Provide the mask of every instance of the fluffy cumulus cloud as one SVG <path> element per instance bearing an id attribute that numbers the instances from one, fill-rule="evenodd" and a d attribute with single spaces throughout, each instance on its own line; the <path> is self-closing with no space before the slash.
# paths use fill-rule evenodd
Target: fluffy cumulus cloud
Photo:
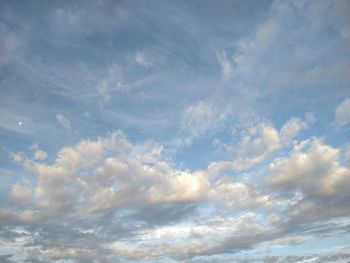
<path id="1" fill-rule="evenodd" d="M 296 117 L 292 117 L 278 130 L 269 123 L 265 121 L 263 121 L 255 125 L 250 127 L 243 131 L 241 136 L 237 145 L 231 146 L 236 155 L 235 160 L 214 162 L 209 165 L 209 169 L 214 173 L 218 173 L 222 170 L 232 169 L 239 170 L 245 170 L 255 166 L 267 159 L 280 150 L 291 145 L 294 138 L 298 136 L 299 133 L 308 127 L 308 121 Z"/>
<path id="2" fill-rule="evenodd" d="M 309 196 L 326 197 L 345 194 L 349 183 L 350 171 L 348 167 L 341 166 L 339 162 L 340 155 L 339 150 L 326 145 L 317 139 L 313 139 L 301 142 L 295 146 L 290 156 L 276 159 L 270 166 L 270 168 L 274 175 L 271 179 L 271 184 L 275 187 L 283 189 L 283 193 L 288 193 L 288 190 L 295 191 L 299 191 L 304 194 Z"/>
<path id="3" fill-rule="evenodd" d="M 196 1 L 84 1 L 76 0 L 41 3 L 2 1 L 0 5 L 0 91 L 0 262 L 86 263 L 105 262 L 180 262 L 185 263 L 208 262 L 346 262 L 350 260 L 350 144 L 349 140 L 350 106 L 350 38 L 349 1 Z"/>
<path id="4" fill-rule="evenodd" d="M 101 221 L 107 224 L 111 231 L 116 227 L 115 240 L 118 245 L 118 232 L 125 228 L 126 233 L 131 234 L 133 225 L 117 226 L 112 221 L 126 219 L 141 223 L 147 228 L 148 224 L 161 224 L 158 213 L 163 210 L 180 219 L 187 214 L 193 209 L 203 204 L 221 204 L 231 209 L 253 209 L 257 208 L 270 210 L 276 202 L 269 195 L 258 192 L 255 185 L 248 185 L 225 178 L 211 181 L 206 170 L 194 171 L 178 170 L 165 160 L 162 154 L 162 147 L 156 146 L 141 151 L 127 139 L 123 132 L 118 131 L 96 140 L 84 140 L 74 146 L 62 148 L 57 154 L 53 163 L 44 163 L 18 155 L 14 155 L 14 160 L 22 165 L 27 172 L 34 175 L 36 184 L 32 186 L 16 184 L 11 191 L 11 198 L 18 203 L 16 208 L 5 205 L 1 211 L 1 218 L 5 222 L 20 226 L 26 224 L 31 226 L 29 231 L 37 231 L 37 225 L 41 222 L 49 222 L 48 229 L 44 230 L 48 238 L 55 234 L 51 228 L 61 220 L 77 230 L 80 235 L 101 239 L 103 235 L 93 223 Z M 213 245 L 211 240 L 209 244 L 198 243 L 198 235 L 204 235 L 207 231 L 213 235 L 217 235 L 209 222 L 202 226 L 198 226 L 198 231 L 187 225 L 185 236 L 193 236 L 195 242 L 188 247 L 184 244 L 177 245 L 175 251 L 170 243 L 165 243 L 163 248 L 169 257 L 180 258 L 205 253 Z M 83 260 L 86 255 L 85 248 L 68 247 L 63 250 L 53 245 L 45 244 L 46 248 L 41 248 L 40 256 L 53 260 L 64 258 Z M 138 259 L 145 257 L 154 260 L 149 251 L 157 254 L 156 244 L 152 244 L 146 251 L 137 247 L 121 249 L 108 242 L 103 245 L 111 258 L 115 256 Z M 245 218 L 237 222 L 233 218 L 230 224 L 234 224 L 237 232 L 246 227 Z M 80 227 L 74 215 L 85 218 L 86 222 Z M 101 247 L 101 251 L 89 252 L 89 257 L 99 257 L 103 251 Z M 149 226 L 148 235 L 156 235 L 158 230 L 154 230 Z M 192 206 L 190 211 L 183 210 L 188 205 Z M 175 236 L 182 233 L 172 232 L 168 233 Z M 28 207 L 21 207 L 24 202 L 28 202 Z M 256 215 L 246 214 L 253 220 Z M 222 231 L 230 226 L 221 225 Z M 145 209 L 149 210 L 151 214 L 143 213 Z M 222 217 L 217 223 L 226 220 Z M 66 240 L 68 246 L 70 241 Z M 199 230 L 204 232 L 199 234 Z"/>
<path id="5" fill-rule="evenodd" d="M 309 221 L 327 219 L 348 215 L 346 201 L 349 197 L 347 191 L 350 185 L 350 168 L 340 165 L 340 151 L 327 145 L 315 138 L 296 144 L 287 157 L 276 158 L 269 166 L 270 179 L 265 182 L 272 192 L 255 183 L 238 181 L 226 176 L 212 177 L 210 168 L 203 170 L 178 170 L 168 162 L 162 152 L 163 148 L 158 145 L 142 147 L 132 144 L 121 130 L 93 140 L 84 140 L 73 146 L 65 147 L 58 151 L 53 163 L 45 163 L 14 154 L 14 160 L 22 165 L 27 173 L 33 174 L 36 183 L 32 185 L 16 184 L 11 188 L 11 198 L 16 206 L 3 205 L 0 213 L 2 221 L 19 229 L 27 248 L 26 254 L 35 254 L 34 258 L 45 258 L 49 260 L 72 259 L 82 263 L 89 258 L 104 258 L 108 261 L 118 258 L 155 261 L 160 253 L 174 260 L 186 260 L 200 256 L 209 256 L 218 254 L 235 253 L 243 249 L 250 249 L 264 242 L 271 242 L 284 238 L 289 227 L 301 228 L 301 217 L 309 216 Z M 55 227 L 60 222 L 65 222 L 66 231 L 74 231 L 68 235 L 58 233 Z M 213 212 L 215 216 L 209 217 L 197 212 L 202 205 Z M 72 246 L 71 240 L 76 236 L 85 240 L 84 245 Z M 270 138 L 278 137 L 279 133 L 263 126 L 263 133 L 276 135 L 265 137 Z M 64 250 L 48 240 L 60 237 L 64 245 Z M 178 224 L 171 228 L 163 224 L 169 220 L 175 220 Z M 128 235 L 135 243 L 124 242 L 123 235 Z M 87 247 L 97 241 L 99 245 L 92 250 Z M 3 229 L 5 235 L 9 235 L 15 230 Z M 29 244 L 35 244 L 41 248 L 37 250 Z M 198 220 L 190 216 L 193 213 L 197 214 Z M 293 119 L 282 127 L 289 127 Z M 45 222 L 45 228 L 41 229 L 41 222 Z M 232 213 L 223 212 L 228 208 Z M 106 225 L 101 230 L 99 224 Z M 282 208 L 282 214 L 276 213 Z M 259 211 L 265 211 L 262 215 Z"/>
<path id="6" fill-rule="evenodd" d="M 26 171 L 37 176 L 36 184 L 31 190 L 24 186 L 14 185 L 11 194 L 14 199 L 24 200 L 30 198 L 34 198 L 37 212 L 44 217 L 48 215 L 45 211 L 58 212 L 63 212 L 80 210 L 87 213 L 96 213 L 103 211 L 134 208 L 139 209 L 160 204 L 187 203 L 196 203 L 211 199 L 227 199 L 228 206 L 235 206 L 230 199 L 237 199 L 237 205 L 245 207 L 250 205 L 265 206 L 264 199 L 268 203 L 269 197 L 259 195 L 252 187 L 239 183 L 233 183 L 228 179 L 212 182 L 209 179 L 207 171 L 200 171 L 178 170 L 165 160 L 162 154 L 162 147 L 152 148 L 138 152 L 137 148 L 126 138 L 123 132 L 119 131 L 95 140 L 85 140 L 72 147 L 64 147 L 57 153 L 54 163 L 50 164 L 29 159 L 15 154 L 14 160 L 22 164 Z M 244 195 L 238 198 L 239 194 L 244 192 Z"/>

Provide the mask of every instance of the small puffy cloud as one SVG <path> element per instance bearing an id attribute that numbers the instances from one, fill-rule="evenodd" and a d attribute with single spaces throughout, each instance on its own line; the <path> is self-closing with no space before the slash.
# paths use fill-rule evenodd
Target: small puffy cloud
<path id="1" fill-rule="evenodd" d="M 61 114 L 59 112 L 56 116 L 56 119 L 59 124 L 65 128 L 65 129 L 70 131 L 71 129 L 71 125 L 69 120 Z"/>
<path id="2" fill-rule="evenodd" d="M 308 127 L 308 123 L 300 118 L 292 117 L 278 130 L 270 124 L 266 122 L 262 122 L 247 129 L 243 132 L 237 147 L 236 154 L 237 156 L 236 160 L 227 162 L 217 162 L 213 163 L 209 166 L 213 172 L 228 169 L 233 169 L 242 170 L 247 169 L 265 160 L 275 152 L 290 145 L 295 137 L 299 135 L 300 132 Z"/>
<path id="3" fill-rule="evenodd" d="M 268 154 L 280 148 L 280 137 L 278 131 L 271 125 L 264 122 L 255 127 L 252 127 L 245 131 L 244 135 L 241 137 L 240 142 L 238 148 L 238 156 L 248 158 L 255 158 L 262 159 Z"/>
<path id="4" fill-rule="evenodd" d="M 213 108 L 207 103 L 203 101 L 199 101 L 199 102 L 195 104 L 190 106 L 183 112 L 182 121 L 182 126 L 184 130 L 190 132 L 194 137 L 199 136 L 205 133 L 211 128 L 214 121 L 215 115 Z"/>
<path id="5" fill-rule="evenodd" d="M 147 68 L 152 66 L 153 64 L 146 56 L 144 53 L 138 52 L 137 52 L 134 58 L 136 63 L 139 65 Z"/>
<path id="6" fill-rule="evenodd" d="M 209 177 L 214 177 L 226 171 L 233 170 L 243 170 L 248 169 L 262 162 L 268 158 L 274 153 L 282 149 L 291 145 L 293 141 L 293 139 L 297 137 L 301 131 L 307 129 L 308 125 L 308 120 L 304 120 L 300 118 L 292 117 L 278 130 L 269 123 L 264 121 L 256 125 L 250 127 L 242 132 L 240 139 L 236 148 L 230 144 L 227 146 L 230 150 L 235 152 L 236 156 L 235 160 L 221 161 L 215 161 L 209 164 L 207 172 Z"/>
<path id="7" fill-rule="evenodd" d="M 46 159 L 47 155 L 48 154 L 44 151 L 39 149 L 35 151 L 34 155 L 34 159 L 37 160 L 42 160 Z"/>
<path id="8" fill-rule="evenodd" d="M 335 113 L 335 119 L 337 124 L 341 126 L 342 126 L 346 125 L 350 123 L 350 98 L 347 98 L 341 102 L 337 107 Z"/>
<path id="9" fill-rule="evenodd" d="M 305 121 L 299 118 L 292 117 L 288 122 L 284 124 L 280 131 L 280 135 L 281 143 L 285 145 L 286 145 L 292 142 L 293 138 L 294 138 L 303 130 L 307 129 L 308 125 L 309 124 Z M 312 117 L 307 116 L 307 119 L 311 119 L 309 120 L 312 121 Z"/>

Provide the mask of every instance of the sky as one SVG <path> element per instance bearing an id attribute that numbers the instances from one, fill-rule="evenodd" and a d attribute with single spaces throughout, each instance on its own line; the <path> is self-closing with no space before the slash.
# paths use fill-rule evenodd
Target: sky
<path id="1" fill-rule="evenodd" d="M 193 263 L 235 262 L 239 263 L 300 262 L 310 263 L 333 262 L 350 262 L 350 0 L 291 1 L 239 0 L 213 0 L 43 1 L 1 0 L 0 5 L 0 262 L 74 263 L 145 262 Z"/>

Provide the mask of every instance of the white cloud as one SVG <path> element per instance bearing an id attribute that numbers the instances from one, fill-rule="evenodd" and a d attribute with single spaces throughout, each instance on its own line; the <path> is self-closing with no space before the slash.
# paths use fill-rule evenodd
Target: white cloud
<path id="1" fill-rule="evenodd" d="M 146 56 L 144 53 L 138 52 L 137 52 L 135 56 L 135 62 L 139 65 L 147 68 L 152 66 L 153 64 Z"/>
<path id="2" fill-rule="evenodd" d="M 303 130 L 307 129 L 308 127 L 308 122 L 307 124 L 308 119 L 312 122 L 313 118 L 309 116 L 305 116 L 307 117 L 307 121 L 305 121 L 299 118 L 292 117 L 288 122 L 284 124 L 280 131 L 280 138 L 281 142 L 283 145 L 287 145 L 291 143 L 293 139 L 294 138 Z"/>
<path id="3" fill-rule="evenodd" d="M 297 191 L 309 196 L 329 197 L 338 195 L 342 195 L 347 192 L 350 185 L 350 171 L 349 167 L 344 167 L 340 165 L 340 154 L 339 150 L 331 147 L 323 143 L 317 139 L 304 141 L 296 145 L 290 155 L 291 156 L 276 159 L 270 166 L 270 169 L 273 175 L 271 179 L 270 184 L 274 187 L 282 189 L 286 193 Z"/>
<path id="4" fill-rule="evenodd" d="M 224 178 L 216 182 L 216 186 L 212 188 L 210 192 L 210 196 L 219 202 L 219 204 L 223 204 L 227 207 L 231 209 L 237 209 L 241 211 L 245 209 L 260 208 L 271 209 L 276 202 L 268 195 L 261 194 L 258 189 L 256 185 L 246 185 L 240 182 L 231 183 L 228 178 Z"/>
<path id="5" fill-rule="evenodd" d="M 208 131 L 212 126 L 214 121 L 215 115 L 213 108 L 207 103 L 203 101 L 199 101 L 199 102 L 195 104 L 190 106 L 183 112 L 182 121 L 182 125 L 183 129 L 187 131 L 191 134 L 196 137 L 202 135 Z"/>
<path id="6" fill-rule="evenodd" d="M 268 123 L 263 122 L 258 125 L 254 127 L 252 127 L 245 131 L 239 142 L 237 153 L 241 158 L 251 158 L 264 159 L 266 155 L 280 148 L 280 137 L 278 131 Z"/>
<path id="7" fill-rule="evenodd" d="M 308 127 L 308 123 L 300 118 L 292 117 L 284 124 L 280 130 L 278 130 L 270 124 L 264 121 L 247 129 L 243 132 L 239 142 L 236 148 L 236 159 L 232 161 L 219 161 L 211 163 L 208 168 L 211 174 L 219 174 L 226 170 L 242 170 L 247 169 L 260 163 L 268 158 L 274 153 L 280 150 L 284 147 L 290 146 L 294 138 L 299 135 L 300 132 Z"/>
<path id="8" fill-rule="evenodd" d="M 162 229 L 154 226 L 151 220 L 152 229 L 142 228 L 137 237 L 139 241 L 122 246 L 118 238 L 112 239 L 103 244 L 104 248 L 109 247 L 111 251 L 102 250 L 110 256 L 139 260 L 143 258 L 153 260 L 161 247 L 162 254 L 175 259 L 185 259 L 197 255 L 214 255 L 237 250 L 248 249 L 263 242 L 281 239 L 282 243 L 287 234 L 284 229 L 299 226 L 298 220 L 312 211 L 320 215 L 317 203 L 304 198 L 307 195 L 319 198 L 342 198 L 347 196 L 347 190 L 350 186 L 350 176 L 349 169 L 340 165 L 339 150 L 323 144 L 320 140 L 305 141 L 295 145 L 290 155 L 276 159 L 272 164 L 270 170 L 272 177 L 270 186 L 274 191 L 268 193 L 258 184 L 246 184 L 229 177 L 211 177 L 213 166 L 205 170 L 185 171 L 174 168 L 163 156 L 163 147 L 158 145 L 144 146 L 133 145 L 120 130 L 94 140 L 84 140 L 73 146 L 64 147 L 58 152 L 54 163 L 35 162 L 24 157 L 16 158 L 17 162 L 23 163 L 25 169 L 35 174 L 37 184 L 31 188 L 18 185 L 13 187 L 12 196 L 14 200 L 29 200 L 31 192 L 35 194 L 31 208 L 19 206 L 0 210 L 0 219 L 34 225 L 44 219 L 67 221 L 70 216 L 78 214 L 86 219 L 85 223 L 90 227 L 91 220 L 100 220 L 109 214 L 117 214 L 124 211 L 133 211 L 131 215 L 132 220 L 137 220 L 137 210 L 140 217 L 145 216 L 150 212 L 152 220 L 164 216 L 159 208 L 177 206 L 182 208 L 189 204 L 204 204 L 216 211 L 224 210 L 224 215 L 211 212 L 203 218 L 194 219 L 186 225 L 175 224 L 173 228 Z M 248 130 L 247 134 L 264 137 L 258 143 L 254 143 L 255 139 L 246 140 L 248 147 L 243 153 L 264 153 L 260 146 L 260 142 L 280 142 L 280 134 L 291 137 L 296 136 L 302 123 L 292 118 L 279 131 L 265 124 L 256 130 Z M 83 252 L 76 248 L 67 254 L 57 250 L 57 246 L 49 245 L 45 255 L 52 260 L 67 257 L 81 259 Z M 301 192 L 301 197 L 293 202 L 285 198 L 278 199 L 275 194 L 286 188 L 292 195 L 296 192 Z M 100 241 L 103 236 L 98 236 L 98 231 L 89 230 L 81 238 L 93 237 Z M 250 212 L 255 209 L 265 211 L 271 218 Z M 91 257 L 100 257 L 98 248 Z M 339 202 L 334 199 L 332 204 L 338 209 Z M 285 210 L 276 214 L 275 206 Z M 345 214 L 342 207 L 338 214 Z M 173 240 L 180 240 L 174 246 Z M 170 213 L 169 218 L 175 216 L 176 214 Z M 111 220 L 119 220 L 118 215 Z M 117 226 L 110 224 L 111 229 Z M 229 167 L 234 162 L 228 162 Z M 148 241 L 143 243 L 142 238 Z"/>
<path id="9" fill-rule="evenodd" d="M 123 76 L 121 68 L 116 64 L 112 64 L 108 67 L 106 75 L 105 73 L 105 76 L 99 79 L 97 85 L 97 90 L 100 95 L 106 100 L 109 100 L 115 92 L 124 92 L 129 90 L 130 89 L 129 85 L 125 84 L 123 80 Z"/>
<path id="10" fill-rule="evenodd" d="M 259 59 L 261 54 L 268 51 L 270 47 L 276 40 L 281 32 L 279 23 L 275 17 L 271 16 L 272 17 L 262 23 L 263 24 L 258 25 L 256 30 L 255 35 L 248 37 L 240 39 L 236 44 L 236 51 L 233 57 L 233 62 L 235 66 L 234 71 L 240 74 L 249 74 Z"/>
<path id="11" fill-rule="evenodd" d="M 69 120 L 61 114 L 59 112 L 56 116 L 56 119 L 60 125 L 64 127 L 65 129 L 70 131 L 71 129 L 71 125 Z"/>
<path id="12" fill-rule="evenodd" d="M 47 155 L 48 154 L 44 151 L 39 149 L 35 151 L 34 155 L 34 159 L 37 160 L 42 160 L 46 159 Z"/>
<path id="13" fill-rule="evenodd" d="M 19 67 L 9 67 L 10 75 L 1 81 L 9 92 L 6 99 L 19 93 L 11 88 L 19 81 L 35 86 L 44 104 L 57 95 L 79 105 L 84 127 L 93 126 L 91 131 L 99 132 L 98 128 L 116 125 L 138 131 L 132 133 L 137 142 L 156 134 L 159 140 L 172 140 L 171 136 L 179 136 L 188 144 L 198 137 L 205 137 L 187 151 L 185 155 L 165 156 L 171 149 L 154 144 L 135 145 L 120 131 L 90 140 L 86 139 L 59 149 L 53 156 L 37 147 L 32 148 L 27 159 L 25 153 L 13 154 L 13 161 L 23 164 L 23 170 L 3 180 L 1 188 L 9 195 L 0 206 L 0 243 L 19 247 L 26 262 L 56 261 L 100 262 L 137 261 L 225 262 L 225 258 L 232 257 L 228 262 L 293 262 L 322 260 L 316 254 L 312 256 L 255 258 L 267 253 L 270 244 L 293 245 L 302 236 L 308 237 L 347 233 L 349 229 L 349 167 L 339 150 L 317 139 L 299 142 L 300 134 L 314 121 L 312 116 L 287 118 L 285 114 L 302 111 L 304 99 L 310 109 L 319 112 L 315 101 L 321 101 L 317 88 L 309 93 L 316 95 L 311 105 L 306 97 L 294 103 L 294 90 L 286 95 L 282 90 L 266 91 L 266 86 L 274 87 L 327 84 L 331 81 L 339 91 L 338 80 L 348 82 L 349 70 L 347 56 L 350 31 L 345 22 L 333 25 L 336 6 L 346 19 L 345 3 L 321 1 L 313 4 L 289 1 L 275 1 L 267 15 L 263 4 L 256 10 L 237 5 L 238 17 L 232 13 L 228 2 L 210 7 L 212 17 L 201 16 L 209 12 L 204 5 L 199 13 L 191 6 L 159 4 L 161 10 L 175 11 L 165 24 L 152 27 L 165 17 L 155 6 L 147 7 L 122 2 L 116 5 L 103 1 L 82 7 L 57 5 L 39 20 L 50 22 L 40 32 L 46 43 L 79 56 L 71 63 L 64 63 L 68 57 L 58 61 L 43 60 L 40 49 L 34 48 Z M 0 114 L 0 127 L 21 133 L 38 123 L 45 123 L 9 114 Z M 195 154 L 211 163 L 202 170 L 178 168 L 178 160 Z M 337 125 L 350 124 L 348 97 L 334 110 Z M 8 51 L 9 57 L 0 58 L 0 66 L 9 64 L 18 49 L 11 35 L 0 47 L 0 51 Z M 74 129 L 73 117 L 62 111 L 55 111 L 57 124 L 68 130 Z M 50 142 L 50 149 L 58 147 L 55 140 L 27 132 L 20 141 L 40 141 L 40 146 Z M 246 23 L 235 23 L 231 18 L 241 19 L 241 9 L 260 13 Z M 211 61 L 220 65 L 223 78 L 230 81 L 218 82 Z M 213 134 L 217 139 L 212 143 L 224 151 L 211 153 L 207 144 Z M 286 123 L 261 121 L 266 115 L 284 119 Z M 118 34 L 126 37 L 122 42 L 134 44 L 118 50 Z M 22 29 L 16 25 L 22 16 L 15 16 L 13 20 L 6 18 L 16 31 Z M 27 29 L 38 23 L 24 14 L 22 18 L 28 22 Z M 262 16 L 266 19 L 251 32 L 251 25 Z M 226 37 L 238 35 L 244 31 L 249 33 L 237 41 Z M 136 43 L 132 36 L 147 37 L 146 43 Z M 211 47 L 230 47 L 213 55 Z M 46 101 L 41 85 L 51 87 Z M 150 47 L 159 57 L 141 52 Z M 105 125 L 95 125 L 94 120 L 100 116 Z M 102 44 L 102 49 L 86 50 L 97 44 Z M 101 104 L 100 98 L 114 102 L 107 105 Z M 187 107 L 182 105 L 196 98 L 195 103 Z M 6 151 L 12 140 L 0 146 Z M 157 59 L 162 66 L 153 71 Z M 203 162 L 193 162 L 190 167 L 200 166 Z M 338 92 L 333 98 L 337 99 L 346 92 Z M 107 41 L 91 41 L 97 36 Z M 120 62 L 102 66 L 112 60 Z M 148 73 L 153 73 L 142 79 L 136 79 Z M 178 100 L 185 90 L 186 98 Z M 181 27 L 181 23 L 192 25 L 186 28 Z M 3 14 L 11 13 L 11 5 Z M 256 251 L 240 252 L 257 247 Z M 151 127 L 151 133 L 141 127 Z M 159 31 L 167 34 L 151 35 Z M 219 14 L 221 18 L 209 21 Z M 117 15 L 125 12 L 124 19 Z M 153 23 L 146 23 L 151 16 Z M 285 154 L 294 145 L 292 152 Z M 284 105 L 287 95 L 289 102 Z"/>
<path id="14" fill-rule="evenodd" d="M 350 123 L 350 98 L 347 98 L 341 102 L 337 107 L 335 113 L 335 119 L 337 124 L 342 126 Z"/>
<path id="15" fill-rule="evenodd" d="M 65 214 L 71 209 L 79 209 L 82 213 L 89 212 L 94 213 L 99 211 L 137 208 L 170 203 L 193 203 L 218 200 L 225 203 L 230 207 L 247 207 L 256 206 L 268 208 L 270 202 L 269 197 L 258 193 L 253 187 L 238 183 L 231 183 L 230 180 L 218 181 L 214 184 L 210 181 L 210 171 L 184 171 L 175 169 L 163 158 L 162 147 L 157 146 L 143 149 L 132 145 L 122 132 L 118 131 L 96 140 L 84 140 L 72 147 L 64 147 L 59 151 L 53 164 L 40 163 L 21 157 L 16 161 L 22 163 L 26 170 L 30 171 L 37 176 L 37 184 L 30 191 L 35 193 L 36 202 L 42 213 L 49 209 L 59 214 L 65 210 Z M 24 190 L 16 186 L 13 194 L 17 199 L 26 196 Z M 239 198 L 236 202 L 232 202 L 231 198 Z"/>
<path id="16" fill-rule="evenodd" d="M 163 160 L 160 154 L 161 148 L 152 149 L 148 152 L 142 152 L 136 155 L 132 154 L 133 146 L 120 131 L 94 141 L 84 140 L 75 146 L 62 148 L 58 153 L 54 164 L 39 163 L 23 158 L 17 158 L 18 162 L 22 162 L 26 169 L 33 172 L 38 178 L 34 191 L 39 205 L 43 210 L 48 209 L 59 211 L 63 208 L 66 212 L 74 207 L 78 209 L 85 209 L 85 211 L 96 212 L 101 210 L 116 209 L 126 207 L 141 207 L 154 204 L 173 202 L 196 202 L 206 197 L 209 185 L 204 173 L 193 173 L 175 170 Z M 16 187 L 13 194 L 18 197 L 23 193 L 19 192 L 20 188 Z"/>
<path id="17" fill-rule="evenodd" d="M 265 122 L 263 122 L 244 131 L 239 143 L 237 153 L 238 159 L 235 163 L 235 166 L 239 169 L 249 168 L 250 166 L 255 165 L 263 161 L 273 153 L 284 147 L 289 146 L 294 138 L 299 135 L 300 132 L 308 127 L 307 122 L 299 118 L 292 117 L 285 123 L 279 131 L 270 124 Z"/>

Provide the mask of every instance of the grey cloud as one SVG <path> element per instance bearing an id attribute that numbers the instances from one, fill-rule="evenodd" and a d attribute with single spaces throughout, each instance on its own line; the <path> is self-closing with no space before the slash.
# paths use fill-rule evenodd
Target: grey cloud
<path id="1" fill-rule="evenodd" d="M 145 226 L 151 227 L 155 226 L 166 225 L 177 223 L 182 221 L 189 217 L 196 216 L 197 212 L 197 205 L 188 203 L 176 203 L 174 204 L 163 204 L 151 207 L 147 207 L 139 210 L 137 212 L 130 215 L 130 218 L 137 220 L 141 220 L 141 222 L 145 222 Z"/>
<path id="2" fill-rule="evenodd" d="M 16 262 L 11 259 L 11 258 L 14 256 L 10 254 L 8 255 L 0 255 L 0 261 L 4 263 L 9 263 Z"/>

